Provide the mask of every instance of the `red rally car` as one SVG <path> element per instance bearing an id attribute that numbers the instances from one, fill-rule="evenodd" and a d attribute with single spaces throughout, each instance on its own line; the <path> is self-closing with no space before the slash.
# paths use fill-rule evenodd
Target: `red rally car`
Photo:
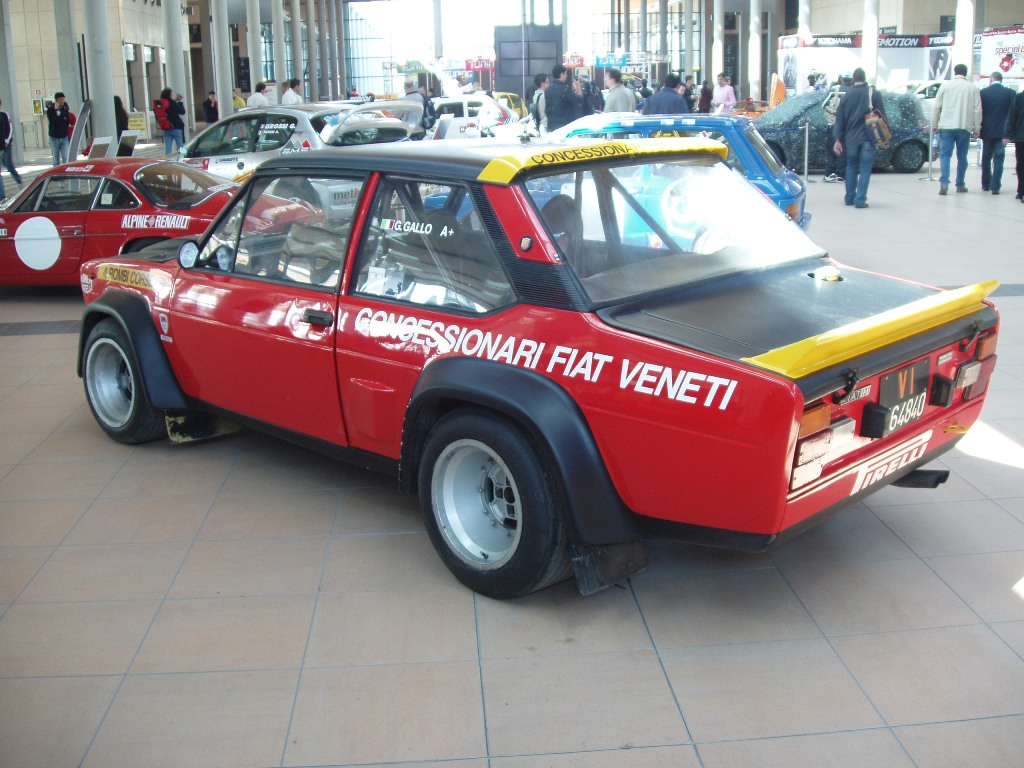
<path id="1" fill-rule="evenodd" d="M 112 438 L 128 443 L 204 436 L 227 418 L 396 476 L 401 491 L 418 494 L 427 531 L 449 570 L 471 589 L 499 598 L 523 595 L 575 574 L 581 593 L 591 593 L 645 567 L 645 540 L 652 535 L 759 552 L 889 483 L 935 488 L 948 474 L 920 468 L 955 444 L 979 416 L 994 366 L 999 315 L 986 299 L 996 282 L 945 291 L 837 265 L 773 204 L 723 163 L 724 146 L 704 139 L 648 139 L 563 145 L 425 142 L 368 146 L 266 162 L 201 240 L 83 264 L 81 278 L 85 301 L 78 366 L 95 419 Z"/>
<path id="2" fill-rule="evenodd" d="M 92 159 L 63 165 L 43 173 L 17 196 L 0 205 L 0 285 L 78 285 L 80 262 L 106 255 L 136 251 L 159 240 L 203 233 L 239 185 L 180 164 L 141 158 Z"/>

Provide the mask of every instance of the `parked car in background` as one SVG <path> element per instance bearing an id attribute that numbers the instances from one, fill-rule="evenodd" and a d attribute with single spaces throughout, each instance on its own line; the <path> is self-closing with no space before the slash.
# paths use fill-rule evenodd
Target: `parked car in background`
<path id="1" fill-rule="evenodd" d="M 838 265 L 745 179 L 724 164 L 727 147 L 713 140 L 668 138 L 567 143 L 404 142 L 296 155 L 264 163 L 199 241 L 88 261 L 81 269 L 84 300 L 78 362 L 87 400 L 101 430 L 125 444 L 206 436 L 225 417 L 392 476 L 402 491 L 419 497 L 425 529 L 444 564 L 468 587 L 495 598 L 519 597 L 573 575 L 586 595 L 644 568 L 648 536 L 761 552 L 890 483 L 934 488 L 949 472 L 920 468 L 953 447 L 979 417 L 996 361 L 999 314 L 987 299 L 994 282 L 947 291 Z M 347 190 L 351 216 L 336 216 L 279 190 L 291 178 Z"/>
<path id="2" fill-rule="evenodd" d="M 805 124 L 809 124 L 808 166 L 813 169 L 824 168 L 827 145 L 827 123 L 822 109 L 824 94 L 820 92 L 810 92 L 788 98 L 778 106 L 767 112 L 756 121 L 757 129 L 782 163 L 800 171 L 804 166 Z M 888 148 L 878 150 L 874 166 L 880 169 L 891 166 L 896 172 L 909 173 L 918 171 L 929 158 L 928 144 L 929 122 L 924 116 L 920 100 L 913 95 L 883 91 L 875 91 L 882 99 L 892 134 Z"/>
<path id="3" fill-rule="evenodd" d="M 142 158 L 90 159 L 59 166 L 41 174 L 19 194 L 0 205 L 0 285 L 78 285 L 80 263 L 87 259 L 133 252 L 160 240 L 203 233 L 237 188 L 237 184 L 178 163 Z"/>
<path id="4" fill-rule="evenodd" d="M 405 140 L 419 127 L 424 106 L 410 100 L 382 100 L 373 102 L 357 101 L 295 105 L 288 107 L 247 108 L 215 123 L 195 137 L 180 150 L 180 158 L 187 164 L 232 180 L 243 180 L 261 163 L 270 158 L 328 148 Z"/>
<path id="5" fill-rule="evenodd" d="M 512 92 L 494 92 L 493 97 L 498 103 L 519 117 L 526 117 L 528 113 L 528 109 L 523 99 L 519 94 Z"/>
<path id="6" fill-rule="evenodd" d="M 735 115 L 687 114 L 675 116 L 656 115 L 646 116 L 633 113 L 599 113 L 579 119 L 548 135 L 547 140 L 566 140 L 584 137 L 627 138 L 692 137 L 702 136 L 722 142 L 729 149 L 725 163 L 743 175 L 774 202 L 805 230 L 811 222 L 811 214 L 805 210 L 806 198 L 806 186 L 800 176 L 782 165 L 757 131 L 756 124 L 747 117 Z"/>
<path id="7" fill-rule="evenodd" d="M 921 101 L 922 108 L 926 119 L 931 123 L 933 116 L 935 99 L 938 91 L 942 84 L 949 81 L 941 80 L 928 80 L 924 81 L 912 81 L 905 84 L 901 88 L 907 93 L 913 95 Z M 900 88 L 894 90 L 900 92 Z"/>
<path id="8" fill-rule="evenodd" d="M 432 139 L 462 139 L 486 137 L 492 137 L 498 134 L 505 134 L 514 129 L 521 122 L 528 122 L 529 118 L 521 118 L 517 113 L 482 92 L 451 97 L 440 97 L 433 100 L 437 121 L 431 134 Z"/>

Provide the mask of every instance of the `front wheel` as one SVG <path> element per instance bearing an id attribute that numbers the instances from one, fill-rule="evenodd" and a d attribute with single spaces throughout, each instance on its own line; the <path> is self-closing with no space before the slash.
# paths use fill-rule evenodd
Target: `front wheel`
<path id="1" fill-rule="evenodd" d="M 104 318 L 91 331 L 85 343 L 83 373 L 87 401 L 96 420 L 110 437 L 125 444 L 135 444 L 152 441 L 166 436 L 166 420 L 163 412 L 152 406 L 146 394 L 135 355 L 125 333 L 116 321 Z"/>
<path id="2" fill-rule="evenodd" d="M 555 486 L 534 445 L 520 429 L 503 418 L 468 409 L 451 413 L 436 425 L 426 442 L 419 472 L 419 494 L 425 525 L 433 544 L 448 568 L 463 584 L 480 593 L 495 598 L 519 597 L 565 579 L 570 572 L 562 513 Z"/>

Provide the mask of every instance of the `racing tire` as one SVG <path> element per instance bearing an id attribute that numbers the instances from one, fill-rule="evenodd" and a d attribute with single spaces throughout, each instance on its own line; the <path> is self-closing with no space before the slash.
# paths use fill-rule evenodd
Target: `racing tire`
<path id="1" fill-rule="evenodd" d="M 787 168 L 785 155 L 780 145 L 774 142 L 768 141 L 770 142 L 766 142 L 769 148 L 774 154 L 781 165 Z"/>
<path id="2" fill-rule="evenodd" d="M 95 418 L 103 430 L 113 439 L 125 444 L 139 444 L 167 437 L 165 413 L 152 406 L 145 391 L 136 357 L 125 333 L 117 322 L 111 319 L 105 319 L 96 324 L 87 337 L 83 357 L 83 377 L 87 401 Z"/>
<path id="3" fill-rule="evenodd" d="M 894 170 L 900 173 L 913 173 L 919 170 L 924 164 L 927 158 L 927 153 L 924 145 L 915 141 L 909 141 L 902 144 L 893 152 L 892 159 L 892 165 Z"/>
<path id="4" fill-rule="evenodd" d="M 141 238 L 130 243 L 126 247 L 123 252 L 125 254 L 138 252 L 151 245 L 167 240 L 169 238 L 159 237 L 150 237 L 148 238 Z"/>
<path id="5" fill-rule="evenodd" d="M 503 418 L 473 409 L 461 409 L 448 414 L 433 428 L 426 441 L 419 470 L 419 495 L 425 526 L 434 546 L 446 566 L 464 585 L 485 596 L 500 599 L 520 597 L 563 580 L 571 574 L 561 502 L 555 483 L 533 443 L 521 429 Z"/>

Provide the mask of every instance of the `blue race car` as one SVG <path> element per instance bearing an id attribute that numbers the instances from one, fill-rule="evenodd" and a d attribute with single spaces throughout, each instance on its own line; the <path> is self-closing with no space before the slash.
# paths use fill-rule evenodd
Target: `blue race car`
<path id="1" fill-rule="evenodd" d="M 644 115 L 629 113 L 599 113 L 579 119 L 548 135 L 548 140 L 565 140 L 580 137 L 633 138 L 689 137 L 704 136 L 723 142 L 728 149 L 727 164 L 742 174 L 805 230 L 809 227 L 811 216 L 805 209 L 807 187 L 798 175 L 781 164 L 748 117 L 731 115 L 686 114 L 680 115 Z"/>

